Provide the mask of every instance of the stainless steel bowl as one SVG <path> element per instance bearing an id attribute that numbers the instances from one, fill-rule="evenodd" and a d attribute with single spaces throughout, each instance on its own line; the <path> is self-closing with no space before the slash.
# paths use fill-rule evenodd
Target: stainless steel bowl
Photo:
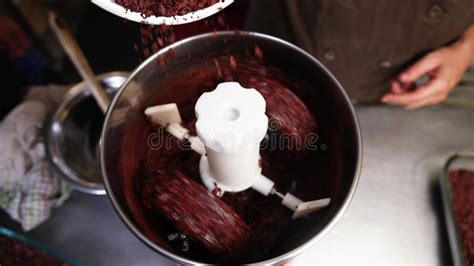
<path id="1" fill-rule="evenodd" d="M 146 122 L 143 116 L 144 107 L 153 103 L 153 99 L 160 99 L 169 93 L 167 86 L 172 79 L 185 79 L 188 72 L 204 64 L 211 65 L 213 56 L 243 55 L 250 48 L 252 52 L 256 44 L 264 53 L 264 59 L 272 66 L 280 69 L 293 78 L 304 81 L 311 89 L 306 92 L 308 96 L 303 100 L 316 102 L 320 133 L 326 136 L 323 150 L 318 151 L 321 159 L 317 164 L 306 166 L 320 173 L 325 173 L 321 180 L 312 180 L 304 187 L 315 191 L 322 190 L 332 198 L 330 206 L 317 214 L 304 219 L 299 219 L 291 222 L 283 239 L 274 248 L 274 255 L 261 261 L 248 261 L 248 263 L 272 264 L 286 261 L 307 249 L 331 229 L 341 217 L 348 206 L 357 186 L 361 166 L 362 150 L 360 130 L 356 116 L 348 97 L 341 86 L 331 73 L 317 60 L 296 46 L 273 37 L 255 33 L 220 32 L 216 34 L 205 34 L 186 39 L 178 42 L 152 56 L 135 70 L 118 92 L 111 104 L 107 113 L 101 137 L 100 154 L 101 165 L 108 197 L 124 224 L 142 241 L 155 251 L 181 264 L 214 263 L 204 256 L 191 258 L 166 246 L 166 234 L 159 235 L 153 239 L 147 236 L 140 223 L 131 213 L 138 207 L 130 203 L 131 199 L 125 196 L 124 191 L 134 185 L 124 176 L 131 176 L 130 169 L 135 172 L 140 171 L 140 145 L 146 145 L 146 135 L 123 138 L 129 128 L 145 127 Z M 120 155 L 124 146 L 132 147 L 130 154 Z M 165 68 L 159 63 L 169 59 Z M 159 232 L 160 223 L 152 227 Z M 129 164 L 124 172 L 123 163 Z M 197 89 L 202 84 L 195 84 Z"/>
<path id="2" fill-rule="evenodd" d="M 98 157 L 98 144 L 104 116 L 97 105 L 90 93 L 86 83 L 83 82 L 76 85 L 69 90 L 64 97 L 62 102 L 52 116 L 47 130 L 46 145 L 47 151 L 51 162 L 57 172 L 70 184 L 76 189 L 85 193 L 102 195 L 106 193 L 104 187 Z M 122 72 L 112 72 L 97 76 L 111 98 L 125 81 L 129 74 Z"/>

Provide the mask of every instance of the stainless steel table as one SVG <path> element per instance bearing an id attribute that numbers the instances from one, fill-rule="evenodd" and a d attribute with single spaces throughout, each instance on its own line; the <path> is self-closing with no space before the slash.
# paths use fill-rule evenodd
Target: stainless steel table
<path id="1" fill-rule="evenodd" d="M 362 130 L 364 154 L 363 169 L 357 192 L 346 214 L 333 230 L 308 251 L 295 259 L 294 263 L 345 263 L 376 263 L 446 265 L 450 264 L 450 255 L 442 217 L 440 198 L 437 188 L 437 178 L 448 155 L 454 151 L 474 144 L 474 109 L 439 106 L 408 112 L 399 108 L 384 106 L 357 107 Z M 105 197 L 85 195 L 76 192 L 62 207 L 55 209 L 51 218 L 27 235 L 82 261 L 88 265 L 173 265 L 170 261 L 151 251 L 132 235 L 122 224 Z M 0 224 L 18 230 L 20 229 L 3 214 L 0 217 Z"/>

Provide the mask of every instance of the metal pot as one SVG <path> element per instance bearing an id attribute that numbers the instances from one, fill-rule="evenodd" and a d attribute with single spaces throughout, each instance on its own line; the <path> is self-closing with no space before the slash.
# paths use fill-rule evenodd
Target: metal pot
<path id="1" fill-rule="evenodd" d="M 356 115 L 348 97 L 339 83 L 329 71 L 318 61 L 310 55 L 294 45 L 273 37 L 255 33 L 236 32 L 219 32 L 219 33 L 200 35 L 180 41 L 160 51 L 139 66 L 126 81 L 114 98 L 107 113 L 101 137 L 100 154 L 101 166 L 108 197 L 124 224 L 142 241 L 155 251 L 181 264 L 214 263 L 205 257 L 190 258 L 166 246 L 166 235 L 153 239 L 149 238 L 131 214 L 130 201 L 124 194 L 124 189 L 129 189 L 125 176 L 130 174 L 123 171 L 122 147 L 136 140 L 124 139 L 125 131 L 132 126 L 144 126 L 137 120 L 142 120 L 144 108 L 150 105 L 150 99 L 167 95 L 167 83 L 170 79 L 185 78 L 188 71 L 204 64 L 212 64 L 212 57 L 240 54 L 245 54 L 244 50 L 253 50 L 257 45 L 264 53 L 264 57 L 268 64 L 281 70 L 296 79 L 304 81 L 311 89 L 306 100 L 315 102 L 318 110 L 317 117 L 321 131 L 326 137 L 318 152 L 322 158 L 321 162 L 307 167 L 325 174 L 321 183 L 307 184 L 306 188 L 317 190 L 323 189 L 332 199 L 330 206 L 316 215 L 290 222 L 285 239 L 276 244 L 274 255 L 261 261 L 247 261 L 251 263 L 273 264 L 286 261 L 307 249 L 331 229 L 341 217 L 348 206 L 357 186 L 361 168 L 362 148 L 360 131 Z M 140 154 L 128 154 L 128 163 L 135 163 L 130 161 L 137 160 L 135 169 L 139 168 Z M 168 61 L 164 68 L 160 62 Z"/>
<path id="2" fill-rule="evenodd" d="M 50 120 L 47 132 L 46 141 L 46 146 L 48 157 L 54 168 L 64 180 L 68 182 L 73 188 L 85 193 L 101 195 L 105 194 L 98 157 L 98 145 L 104 116 L 94 100 L 85 82 L 81 82 L 70 89 L 65 95 L 62 102 L 53 114 Z M 96 77 L 103 85 L 110 96 L 117 92 L 128 76 L 128 74 L 123 72 L 109 72 Z"/>

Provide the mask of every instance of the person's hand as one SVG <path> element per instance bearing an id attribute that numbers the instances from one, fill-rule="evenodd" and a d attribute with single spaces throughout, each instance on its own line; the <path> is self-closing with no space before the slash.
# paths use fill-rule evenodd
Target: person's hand
<path id="1" fill-rule="evenodd" d="M 441 48 L 430 53 L 417 62 L 399 75 L 396 79 L 391 82 L 391 91 L 382 97 L 382 101 L 389 104 L 402 105 L 407 109 L 414 109 L 442 102 L 460 80 L 463 74 L 470 64 L 474 53 L 474 25 L 472 25 L 458 41 L 449 46 Z M 426 74 L 430 79 L 426 84 L 416 87 L 415 80 Z"/>
<path id="2" fill-rule="evenodd" d="M 29 41 L 26 35 L 18 24 L 14 21 L 7 17 L 0 14 L 0 50 L 4 51 L 9 58 L 12 59 L 20 58 L 26 55 L 29 45 Z"/>

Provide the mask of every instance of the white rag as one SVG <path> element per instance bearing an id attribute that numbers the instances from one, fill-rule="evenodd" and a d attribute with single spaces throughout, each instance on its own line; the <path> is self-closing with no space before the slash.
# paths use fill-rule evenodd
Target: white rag
<path id="1" fill-rule="evenodd" d="M 30 90 L 29 99 L 19 105 L 7 115 L 0 125 L 0 208 L 5 209 L 11 218 L 21 223 L 24 230 L 30 230 L 44 221 L 49 217 L 52 207 L 60 205 L 69 195 L 69 190 L 66 185 L 55 176 L 46 158 L 45 148 L 43 140 L 43 125 L 49 110 L 58 102 L 59 96 L 65 92 L 64 88 L 35 87 Z"/>

